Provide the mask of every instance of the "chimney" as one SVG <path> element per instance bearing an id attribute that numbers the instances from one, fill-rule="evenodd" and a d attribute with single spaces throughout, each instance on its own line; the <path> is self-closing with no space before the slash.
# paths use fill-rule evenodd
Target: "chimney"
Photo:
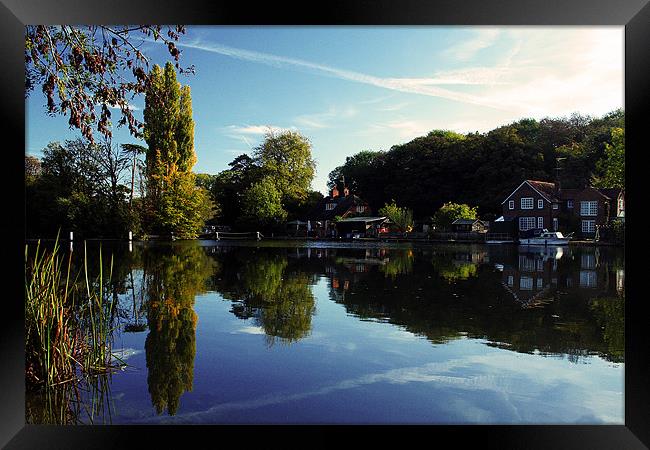
<path id="1" fill-rule="evenodd" d="M 339 196 L 339 192 L 336 186 L 336 184 L 331 191 L 331 197 L 334 198 L 338 197 Z"/>

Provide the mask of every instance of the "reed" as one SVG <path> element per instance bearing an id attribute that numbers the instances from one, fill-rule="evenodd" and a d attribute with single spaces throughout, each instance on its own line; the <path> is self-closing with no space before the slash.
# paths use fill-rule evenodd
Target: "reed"
<path id="1" fill-rule="evenodd" d="M 58 237 L 52 250 L 43 249 L 39 240 L 31 259 L 29 253 L 29 246 L 25 246 L 25 298 L 26 354 L 26 381 L 29 387 L 45 386 L 52 387 L 78 380 L 79 375 L 91 375 L 108 371 L 116 367 L 115 361 L 122 363 L 111 354 L 113 329 L 111 325 L 115 306 L 108 298 L 107 292 L 113 267 L 112 257 L 109 270 L 105 275 L 100 248 L 100 274 L 92 281 L 88 275 L 87 256 L 84 246 L 84 289 L 78 281 L 80 273 L 72 274 L 72 252 L 65 259 L 59 252 Z"/>

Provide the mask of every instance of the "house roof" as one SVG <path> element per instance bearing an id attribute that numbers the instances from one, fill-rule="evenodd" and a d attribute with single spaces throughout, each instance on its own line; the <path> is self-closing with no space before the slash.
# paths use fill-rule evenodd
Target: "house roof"
<path id="1" fill-rule="evenodd" d="M 555 183 L 535 180 L 524 180 L 510 195 L 505 198 L 502 204 L 506 202 L 516 192 L 524 185 L 527 184 L 528 185 L 542 196 L 546 200 L 549 202 L 555 202 L 559 201 L 559 199 L 556 194 L 557 194 L 556 187 Z"/>
<path id="2" fill-rule="evenodd" d="M 610 199 L 614 200 L 618 198 L 622 191 L 622 189 L 616 188 L 600 188 L 602 189 L 598 189 L 598 191 Z"/>
<path id="3" fill-rule="evenodd" d="M 468 225 L 473 224 L 477 222 L 481 222 L 482 223 L 479 219 L 466 219 L 460 218 L 462 219 L 457 219 L 452 222 L 452 225 L 457 224 L 464 224 Z"/>
<path id="4" fill-rule="evenodd" d="M 354 217 L 342 219 L 338 221 L 338 223 L 359 222 L 369 223 L 370 222 L 378 222 L 383 221 L 387 219 L 387 217 L 383 216 L 381 217 Z"/>
<path id="5" fill-rule="evenodd" d="M 337 216 L 341 216 L 351 207 L 357 205 L 367 205 L 367 202 L 355 195 L 349 195 L 345 196 L 338 196 L 336 197 L 328 196 L 321 199 L 307 216 L 308 219 L 315 220 L 331 220 Z M 335 207 L 330 210 L 326 210 L 326 204 L 330 203 L 334 203 Z"/>

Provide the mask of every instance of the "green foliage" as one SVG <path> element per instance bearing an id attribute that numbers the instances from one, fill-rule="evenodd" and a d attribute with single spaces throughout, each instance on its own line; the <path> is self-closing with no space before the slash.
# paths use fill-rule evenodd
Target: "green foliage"
<path id="1" fill-rule="evenodd" d="M 192 116 L 191 96 L 189 87 L 180 85 L 176 78 L 176 73 L 172 64 L 168 62 L 163 70 L 158 65 L 154 66 L 150 74 L 150 83 L 146 92 L 144 116 L 145 120 L 144 137 L 148 145 L 146 160 L 147 190 L 145 212 L 148 231 L 155 233 L 171 233 L 182 238 L 191 238 L 196 237 L 204 223 L 214 215 L 214 204 L 207 190 L 196 186 L 195 177 L 191 170 L 196 161 L 194 150 L 194 122 Z"/>
<path id="2" fill-rule="evenodd" d="M 387 217 L 398 227 L 400 231 L 408 232 L 412 230 L 413 222 L 413 215 L 412 211 L 406 208 L 398 207 L 394 200 L 389 204 L 387 204 L 379 210 L 379 214 Z"/>
<path id="3" fill-rule="evenodd" d="M 449 202 L 445 204 L 433 215 L 432 220 L 434 226 L 439 229 L 446 230 L 450 229 L 453 222 L 458 219 L 477 219 L 477 207 L 471 207 L 466 204 L 458 204 Z"/>
<path id="4" fill-rule="evenodd" d="M 255 183 L 248 189 L 244 192 L 242 208 L 242 216 L 244 220 L 250 223 L 255 223 L 266 226 L 280 222 L 286 219 L 287 214 L 282 205 L 282 194 L 270 177 L 266 177 Z"/>
<path id="5" fill-rule="evenodd" d="M 294 131 L 284 131 L 277 134 L 269 130 L 265 135 L 265 141 L 254 150 L 254 156 L 257 165 L 261 168 L 262 176 L 270 179 L 275 185 L 281 194 L 283 204 L 290 200 L 305 201 L 315 172 L 315 163 L 311 155 L 311 144 L 307 138 Z"/>
<path id="6" fill-rule="evenodd" d="M 576 188 L 589 184 L 593 176 L 600 173 L 597 163 L 606 153 L 607 144 L 616 147 L 612 142 L 612 128 L 624 128 L 624 110 L 616 110 L 600 118 L 594 118 L 574 114 L 566 118 L 547 118 L 540 120 L 526 118 L 481 134 L 477 133 L 460 134 L 443 130 L 436 130 L 403 144 L 393 146 L 387 151 L 363 151 L 347 158 L 345 163 L 329 173 L 329 187 L 340 184 L 342 179 L 375 210 L 394 199 L 399 205 L 411 209 L 415 217 L 424 218 L 432 216 L 445 202 L 478 205 L 483 213 L 500 214 L 502 200 L 524 179 L 555 180 L 558 176 L 564 188 Z"/>
<path id="7" fill-rule="evenodd" d="M 269 130 L 266 134 L 263 142 L 255 148 L 252 157 L 245 154 L 239 155 L 229 164 L 230 168 L 210 177 L 206 176 L 200 181 L 209 187 L 212 198 L 219 206 L 218 223 L 247 228 L 258 228 L 273 225 L 289 218 L 302 218 L 322 198 L 321 194 L 310 189 L 315 170 L 315 163 L 311 155 L 311 144 L 307 138 L 296 132 L 288 131 L 277 133 Z"/>
<path id="8" fill-rule="evenodd" d="M 613 128 L 611 131 L 611 137 L 612 143 L 605 143 L 605 155 L 597 164 L 597 168 L 600 172 L 600 176 L 596 178 L 594 183 L 597 187 L 608 188 L 625 188 L 625 130 L 622 128 Z"/>
<path id="9" fill-rule="evenodd" d="M 54 237 L 59 229 L 76 231 L 77 236 L 123 238 L 129 230 L 135 231 L 139 221 L 138 212 L 129 207 L 127 197 L 130 190 L 122 181 L 123 175 L 130 164 L 131 156 L 114 148 L 109 142 L 98 144 L 90 144 L 78 139 L 63 143 L 51 142 L 43 151 L 44 156 L 41 161 L 26 166 L 26 235 L 32 237 Z"/>

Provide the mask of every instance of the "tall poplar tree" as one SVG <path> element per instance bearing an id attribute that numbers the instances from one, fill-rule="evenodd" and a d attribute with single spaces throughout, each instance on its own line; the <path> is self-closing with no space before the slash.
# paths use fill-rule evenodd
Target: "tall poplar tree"
<path id="1" fill-rule="evenodd" d="M 150 74 L 150 83 L 146 91 L 144 115 L 144 136 L 148 146 L 146 157 L 147 186 L 146 217 L 150 231 L 154 233 L 171 233 L 182 238 L 196 237 L 206 220 L 211 217 L 213 205 L 206 190 L 196 185 L 195 175 L 190 171 L 196 162 L 194 147 L 194 122 L 192 116 L 191 94 L 189 86 L 181 86 L 176 77 L 176 73 L 172 64 L 168 62 L 163 69 L 155 65 Z"/>

